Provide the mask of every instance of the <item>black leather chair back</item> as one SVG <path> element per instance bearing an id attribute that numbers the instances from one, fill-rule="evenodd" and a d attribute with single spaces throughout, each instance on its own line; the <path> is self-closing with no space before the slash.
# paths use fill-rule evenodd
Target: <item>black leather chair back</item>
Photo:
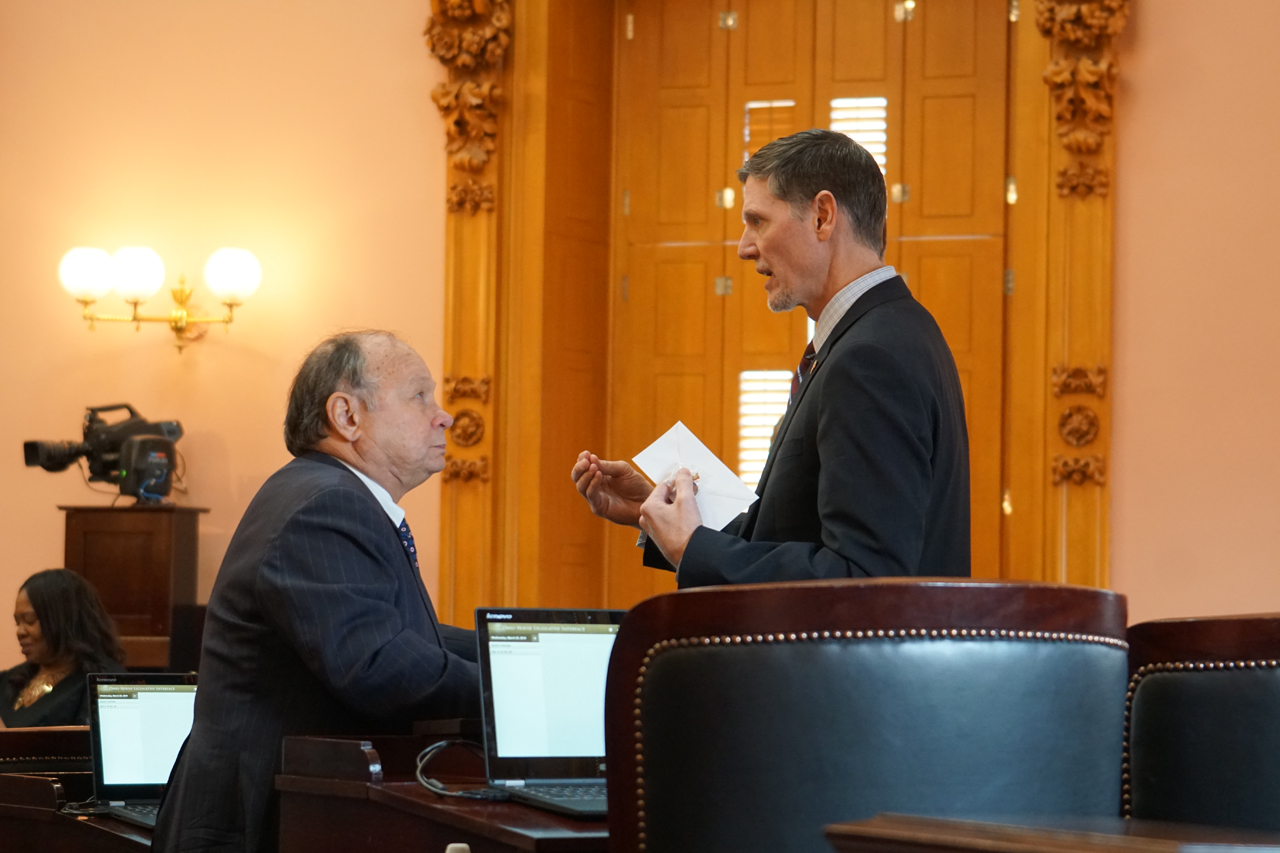
<path id="1" fill-rule="evenodd" d="M 1280 615 L 1150 621 L 1130 628 L 1132 674 L 1126 736 L 1125 814 L 1138 818 L 1280 831 Z"/>
<path id="2" fill-rule="evenodd" d="M 612 850 L 679 851 L 826 851 L 822 826 L 891 811 L 940 816 L 1118 816 L 1127 663 L 1124 598 L 1105 591 L 1037 584 L 905 581 L 895 579 L 785 584 L 694 590 L 659 596 L 636 606 L 621 627 L 610 666 L 606 715 Z"/>

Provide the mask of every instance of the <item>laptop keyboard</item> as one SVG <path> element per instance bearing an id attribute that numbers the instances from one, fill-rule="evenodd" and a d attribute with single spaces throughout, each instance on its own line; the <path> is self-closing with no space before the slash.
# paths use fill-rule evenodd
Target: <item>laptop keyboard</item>
<path id="1" fill-rule="evenodd" d="M 606 789 L 599 785 L 543 785 L 529 786 L 524 789 L 526 793 L 557 800 L 572 801 L 601 799 L 606 797 Z"/>
<path id="2" fill-rule="evenodd" d="M 135 804 L 131 805 L 110 806 L 109 810 L 110 814 L 123 820 L 137 825 L 155 829 L 159 806 L 155 804 Z"/>

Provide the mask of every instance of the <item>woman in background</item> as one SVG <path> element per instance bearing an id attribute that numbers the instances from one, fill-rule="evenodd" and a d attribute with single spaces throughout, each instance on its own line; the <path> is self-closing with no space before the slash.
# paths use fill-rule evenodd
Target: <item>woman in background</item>
<path id="1" fill-rule="evenodd" d="M 0 674 L 0 719 L 5 727 L 87 725 L 86 672 L 122 672 L 124 654 L 112 622 L 93 587 L 83 577 L 66 569 L 52 569 L 33 574 L 18 591 L 14 614 L 18 641 L 26 662 Z"/>

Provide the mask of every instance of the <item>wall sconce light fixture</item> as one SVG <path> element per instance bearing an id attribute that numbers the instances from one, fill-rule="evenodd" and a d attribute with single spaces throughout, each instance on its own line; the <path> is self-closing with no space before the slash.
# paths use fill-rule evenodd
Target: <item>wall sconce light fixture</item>
<path id="1" fill-rule="evenodd" d="M 78 247 L 66 252 L 59 266 L 59 276 L 62 286 L 83 306 L 83 318 L 92 330 L 96 322 L 131 322 L 140 330 L 142 322 L 166 322 L 175 335 L 179 353 L 187 345 L 204 336 L 207 325 L 217 323 L 228 326 L 234 320 L 234 309 L 256 292 L 261 280 L 261 267 L 252 253 L 239 248 L 220 248 L 210 256 L 204 268 L 204 281 L 227 309 L 223 317 L 192 316 L 188 307 L 192 292 L 181 275 L 171 293 L 176 306 L 166 315 L 145 315 L 139 312 L 141 304 L 158 292 L 165 282 L 165 266 L 155 250 L 144 247 L 121 247 L 113 255 L 100 248 Z M 133 308 L 129 316 L 97 314 L 90 307 L 112 290 Z"/>

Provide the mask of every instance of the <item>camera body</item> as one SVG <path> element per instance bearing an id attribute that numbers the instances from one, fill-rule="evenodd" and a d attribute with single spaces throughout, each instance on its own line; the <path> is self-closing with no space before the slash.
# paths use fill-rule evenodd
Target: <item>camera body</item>
<path id="1" fill-rule="evenodd" d="M 81 457 L 87 457 L 90 481 L 118 484 L 122 495 L 134 496 L 139 502 L 155 503 L 170 493 L 175 459 L 175 442 L 184 434 L 178 421 L 149 422 L 128 403 L 88 408 L 85 416 L 82 442 L 29 441 L 24 443 L 24 460 L 27 467 L 40 467 L 47 471 L 63 471 Z M 107 423 L 100 413 L 125 409 L 130 416 L 114 423 Z"/>

